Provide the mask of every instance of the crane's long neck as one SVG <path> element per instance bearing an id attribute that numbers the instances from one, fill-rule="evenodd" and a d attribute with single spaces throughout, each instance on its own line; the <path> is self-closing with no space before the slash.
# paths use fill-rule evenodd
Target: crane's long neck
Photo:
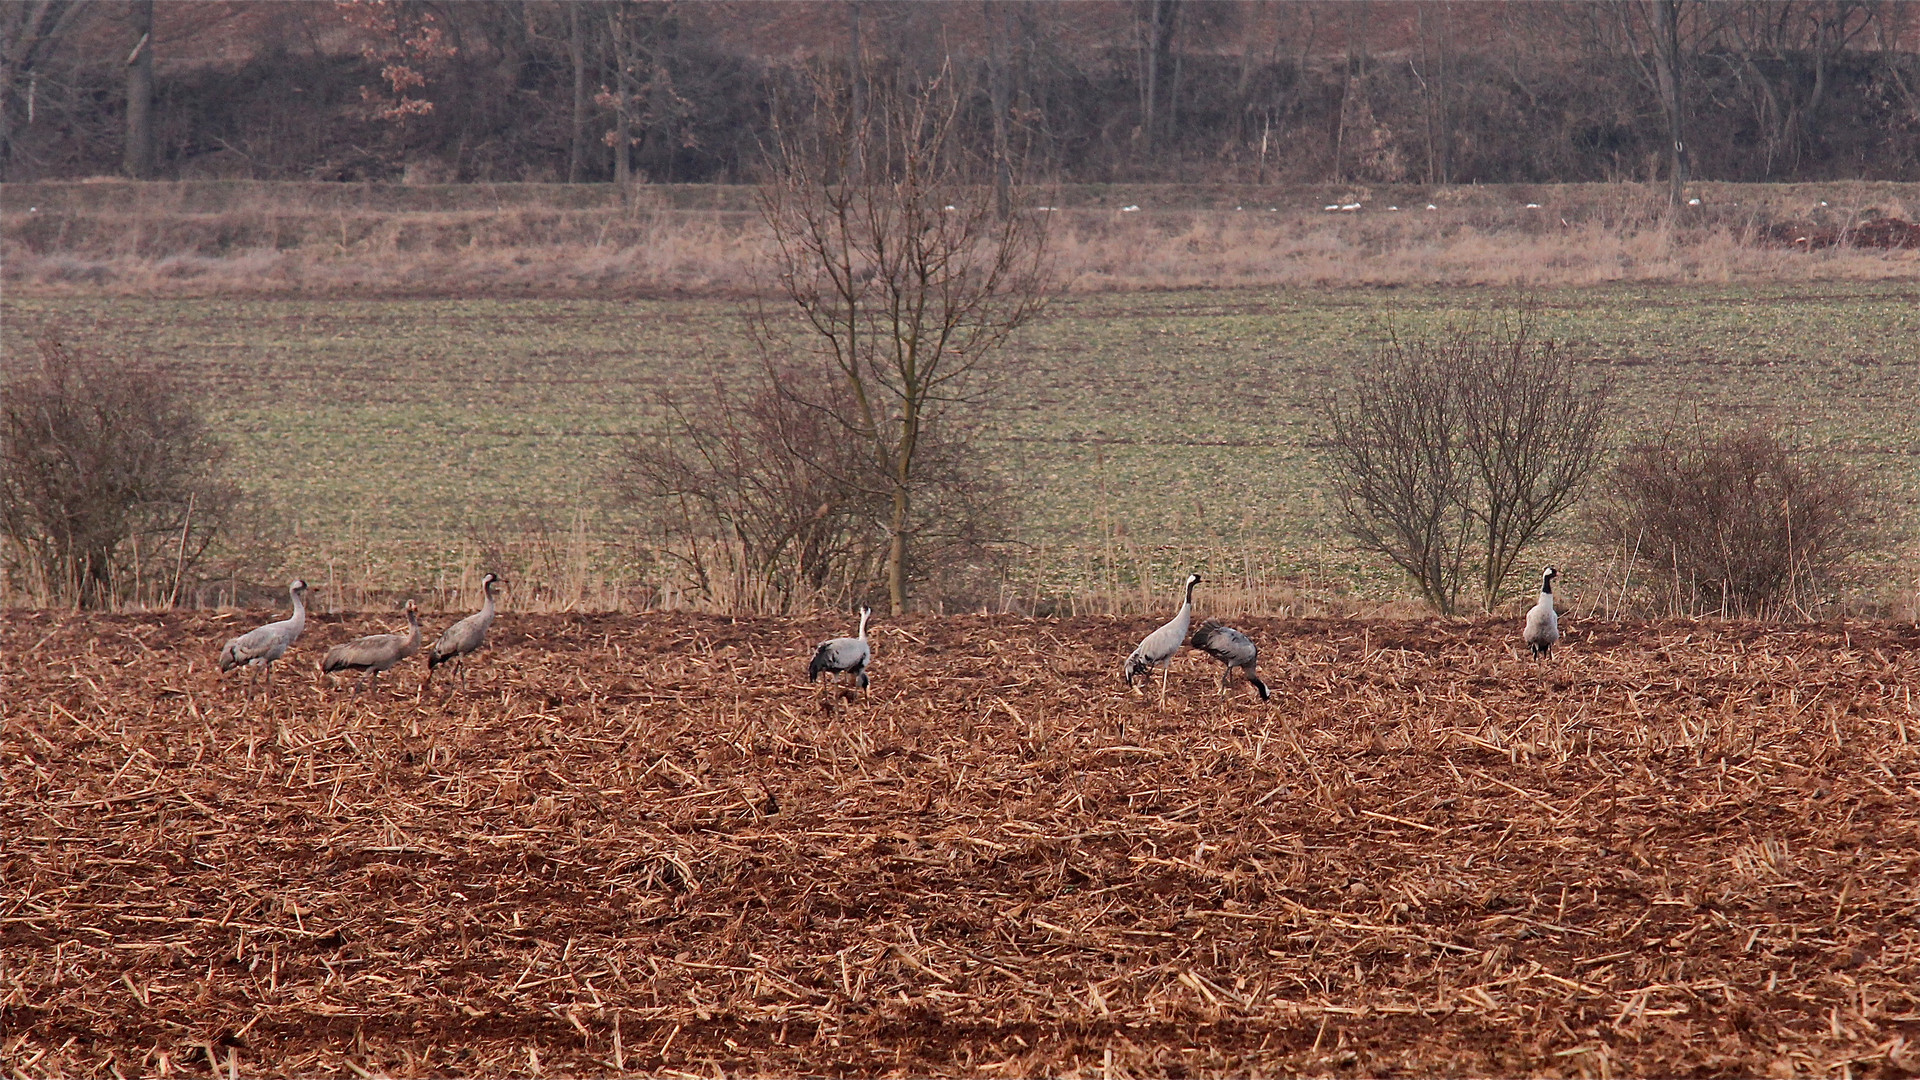
<path id="1" fill-rule="evenodd" d="M 496 604 L 493 584 L 489 584 L 484 591 L 483 605 L 480 614 L 483 624 L 490 624 L 496 613 Z"/>
<path id="2" fill-rule="evenodd" d="M 306 617 L 306 607 L 303 596 L 300 590 L 289 590 L 293 606 L 293 612 L 288 621 L 294 633 L 297 634 L 303 630 Z"/>
<path id="3" fill-rule="evenodd" d="M 857 635 L 858 639 L 865 640 L 867 627 L 871 612 L 870 609 L 863 609 Z"/>
<path id="4" fill-rule="evenodd" d="M 1543 575 L 1543 578 L 1540 591 L 1540 596 L 1544 599 L 1549 598 L 1553 595 L 1552 584 L 1552 575 Z"/>
<path id="5" fill-rule="evenodd" d="M 417 649 L 420 643 L 421 635 L 421 625 L 417 609 L 409 609 L 407 613 L 410 630 L 410 636 L 407 649 Z"/>

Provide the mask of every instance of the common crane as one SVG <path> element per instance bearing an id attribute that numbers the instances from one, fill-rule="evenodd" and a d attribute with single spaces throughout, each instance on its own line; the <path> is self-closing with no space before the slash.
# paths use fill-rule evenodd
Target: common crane
<path id="1" fill-rule="evenodd" d="M 421 642 L 421 631 L 417 605 L 413 600 L 408 600 L 405 609 L 409 626 L 407 634 L 394 633 L 365 636 L 331 648 L 320 666 L 325 674 L 343 670 L 360 670 L 369 673 L 361 689 L 362 694 L 370 693 L 381 672 L 388 670 L 419 651 Z"/>
<path id="2" fill-rule="evenodd" d="M 1230 675 L 1238 668 L 1256 691 L 1263 702 L 1270 700 L 1269 688 L 1255 671 L 1259 649 L 1245 634 L 1235 628 L 1209 621 L 1202 624 L 1192 635 L 1189 645 L 1206 653 L 1224 665 L 1220 683 L 1221 694 L 1226 694 Z"/>
<path id="3" fill-rule="evenodd" d="M 1548 656 L 1559 639 L 1560 635 L 1552 588 L 1552 583 L 1558 571 L 1550 565 L 1544 569 L 1538 601 L 1528 612 L 1523 637 L 1535 658 Z"/>
<path id="4" fill-rule="evenodd" d="M 1148 675 L 1154 667 L 1161 666 L 1163 675 L 1160 702 L 1164 706 L 1171 661 L 1184 642 L 1191 622 L 1193 588 L 1203 579 L 1196 572 L 1186 578 L 1184 601 L 1174 618 L 1148 635 L 1128 657 L 1123 668 L 1124 681 L 1130 688 L 1137 676 Z"/>
<path id="5" fill-rule="evenodd" d="M 505 582 L 495 574 L 487 573 L 482 580 L 484 599 L 481 610 L 456 622 L 441 635 L 427 654 L 428 672 L 422 683 L 423 691 L 430 682 L 434 669 L 442 664 L 463 658 L 481 647 L 496 612 L 496 589 Z M 460 668 L 462 687 L 466 685 L 466 663 L 461 663 Z"/>
<path id="6" fill-rule="evenodd" d="M 822 674 L 852 674 L 854 683 L 864 690 L 869 687 L 868 666 L 873 655 L 865 633 L 872 609 L 862 607 L 857 636 L 834 638 L 818 644 L 808 669 L 809 682 L 817 681 Z"/>
<path id="7" fill-rule="evenodd" d="M 305 598 L 309 587 L 303 579 L 294 579 L 288 587 L 294 612 L 288 619 L 264 625 L 227 641 L 220 651 L 217 662 L 223 674 L 243 665 L 251 670 L 257 668 L 264 672 L 266 695 L 271 696 L 271 663 L 281 658 L 304 629 L 306 618 Z M 252 678 L 250 673 L 247 695 L 251 694 Z"/>

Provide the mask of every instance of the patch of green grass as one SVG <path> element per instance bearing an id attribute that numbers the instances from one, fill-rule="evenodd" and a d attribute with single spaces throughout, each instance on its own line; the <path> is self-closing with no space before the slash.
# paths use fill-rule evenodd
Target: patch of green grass
<path id="1" fill-rule="evenodd" d="M 660 390 L 693 391 L 714 375 L 742 375 L 755 363 L 740 304 L 725 301 L 134 299 L 5 299 L 0 339 L 11 366 L 31 355 L 31 339 L 50 330 L 84 351 L 163 362 L 201 390 L 216 427 L 228 436 L 238 479 L 269 497 L 286 523 L 286 568 L 308 567 L 321 550 L 384 588 L 413 588 L 457 569 L 493 538 L 531 528 L 566 529 L 578 518 L 610 564 L 633 522 L 606 497 L 604 478 L 622 437 L 654 424 Z M 1391 574 L 1344 543 L 1325 493 L 1315 403 L 1390 333 L 1414 338 L 1467 314 L 1524 299 L 1496 289 L 1348 289 L 1112 294 L 1062 299 L 1015 350 L 997 389 L 989 437 L 1025 505 L 1023 592 L 1129 588 L 1144 576 L 1160 592 L 1196 563 L 1230 575 L 1354 582 L 1367 595 L 1397 594 Z M 1701 417 L 1711 423 L 1762 420 L 1867 466 L 1892 497 L 1906 565 L 1915 562 L 1920 490 L 1920 290 L 1909 284 L 1564 287 L 1535 294 L 1541 332 L 1585 354 L 1616 377 L 1628 426 L 1643 432 Z"/>

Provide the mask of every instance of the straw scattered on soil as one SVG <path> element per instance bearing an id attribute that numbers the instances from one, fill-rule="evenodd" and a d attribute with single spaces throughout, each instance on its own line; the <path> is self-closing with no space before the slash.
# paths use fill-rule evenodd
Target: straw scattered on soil
<path id="1" fill-rule="evenodd" d="M 870 701 L 803 683 L 811 643 L 847 629 L 842 620 L 504 615 L 465 692 L 414 698 L 415 666 L 369 701 L 316 685 L 315 657 L 378 619 L 325 619 L 308 629 L 264 706 L 210 669 L 217 645 L 256 616 L 7 614 L 0 633 L 0 1067 L 33 1075 L 796 1073 L 1110 1076 L 1311 1073 L 1910 1075 L 1920 1059 L 1920 714 L 1912 627 L 1584 623 L 1547 666 L 1517 656 L 1511 622 L 1445 625 L 1243 620 L 1263 646 L 1275 704 L 1215 692 L 1216 666 L 1194 653 L 1177 662 L 1166 707 L 1118 688 L 1117 663 L 1150 621 L 957 618 L 883 621 Z"/>

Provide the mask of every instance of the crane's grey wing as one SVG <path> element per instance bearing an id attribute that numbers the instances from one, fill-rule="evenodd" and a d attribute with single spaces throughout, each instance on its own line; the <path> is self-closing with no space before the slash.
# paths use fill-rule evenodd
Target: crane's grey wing
<path id="1" fill-rule="evenodd" d="M 429 660 L 433 665 L 477 649 L 484 637 L 486 626 L 479 613 L 466 617 L 453 624 L 437 639 L 429 654 Z"/>
<path id="2" fill-rule="evenodd" d="M 1160 627 L 1146 637 L 1135 651 L 1135 655 L 1155 664 L 1167 661 L 1177 652 L 1185 636 L 1186 624 L 1177 619 Z"/>
<path id="3" fill-rule="evenodd" d="M 344 669 L 362 669 L 390 666 L 397 661 L 406 639 L 396 634 L 368 636 L 335 646 L 328 651 L 321 669 L 329 672 Z"/>
<path id="4" fill-rule="evenodd" d="M 285 632 L 287 625 L 283 621 L 260 627 L 229 640 L 222 649 L 220 663 L 223 670 L 260 660 L 278 659 L 286 650 L 291 639 Z"/>
<path id="5" fill-rule="evenodd" d="M 867 641 L 856 638 L 839 638 L 820 643 L 809 666 L 809 679 L 817 679 L 821 673 L 840 673 L 862 670 L 870 660 L 871 654 Z"/>
<path id="6" fill-rule="evenodd" d="M 1249 666 L 1255 662 L 1258 653 L 1257 646 L 1243 633 L 1231 627 L 1209 622 L 1201 626 L 1192 636 L 1190 644 L 1230 667 Z"/>
<path id="7" fill-rule="evenodd" d="M 869 662 L 871 654 L 867 641 L 856 638 L 844 638 L 833 641 L 829 656 L 829 663 L 833 671 L 850 671 L 863 667 Z"/>

